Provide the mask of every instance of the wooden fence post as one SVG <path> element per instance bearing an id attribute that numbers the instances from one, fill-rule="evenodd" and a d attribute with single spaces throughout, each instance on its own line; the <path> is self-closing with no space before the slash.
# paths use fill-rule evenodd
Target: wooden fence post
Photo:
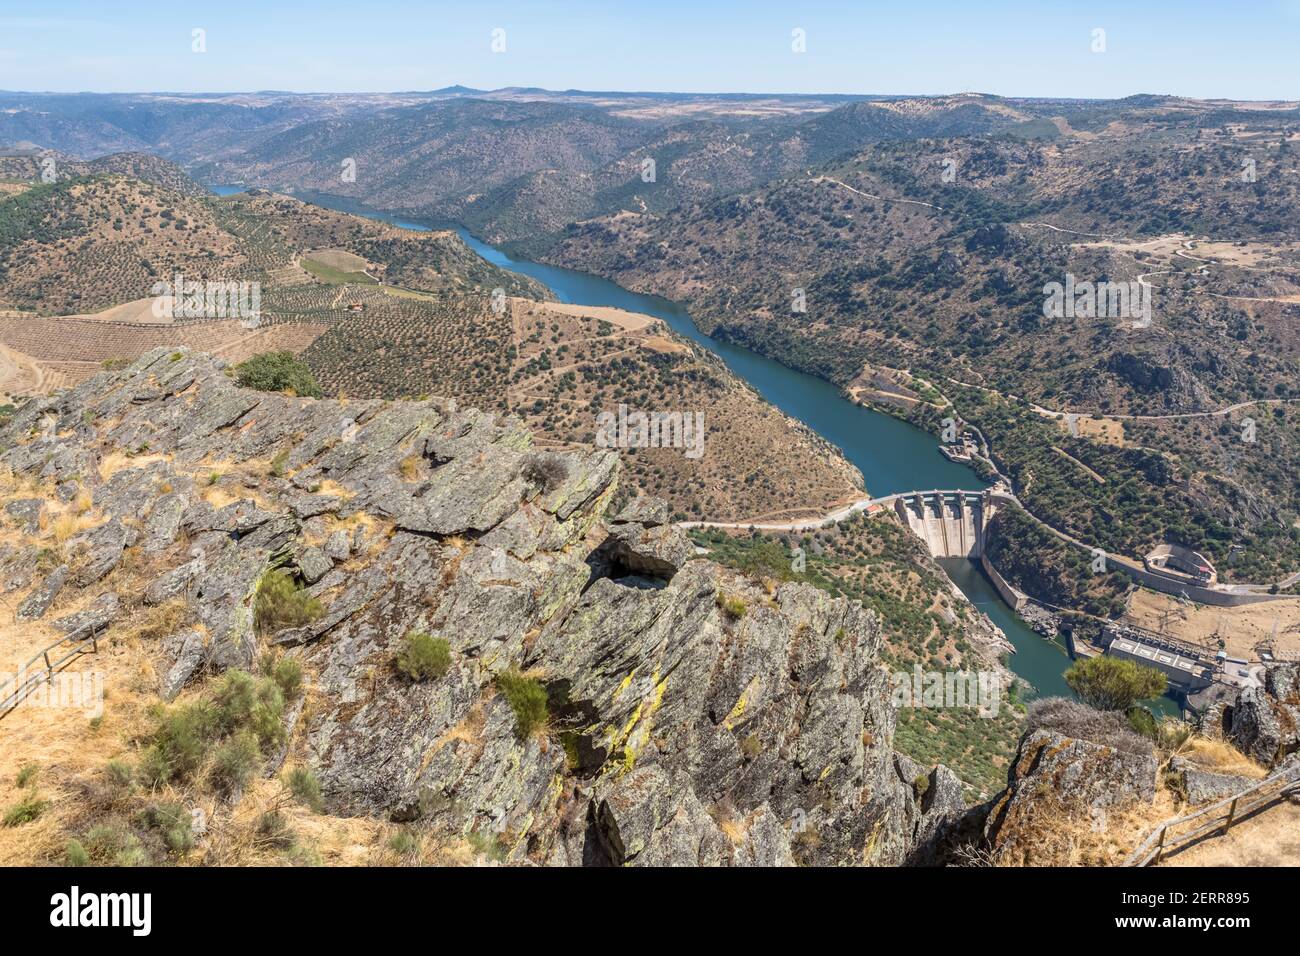
<path id="1" fill-rule="evenodd" d="M 1228 831 L 1233 824 L 1237 807 L 1238 798 L 1234 798 L 1231 803 L 1225 824 L 1223 828 L 1222 833 L 1226 835 Z"/>

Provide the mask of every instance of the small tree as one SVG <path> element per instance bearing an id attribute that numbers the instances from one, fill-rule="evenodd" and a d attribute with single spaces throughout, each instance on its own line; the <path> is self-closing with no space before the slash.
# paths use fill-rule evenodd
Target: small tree
<path id="1" fill-rule="evenodd" d="M 1166 677 L 1160 670 L 1131 661 L 1107 656 L 1099 656 L 1076 661 L 1065 673 L 1066 682 L 1082 701 L 1099 710 L 1112 711 L 1126 711 L 1138 701 L 1155 697 L 1165 693 Z"/>
<path id="2" fill-rule="evenodd" d="M 289 351 L 260 353 L 235 367 L 236 381 L 240 386 L 270 392 L 290 391 L 299 396 L 320 398 L 322 393 L 310 368 Z"/>

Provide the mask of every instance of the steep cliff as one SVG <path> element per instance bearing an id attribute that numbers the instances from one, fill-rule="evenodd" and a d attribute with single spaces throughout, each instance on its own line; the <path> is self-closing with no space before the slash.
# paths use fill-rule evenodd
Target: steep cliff
<path id="1" fill-rule="evenodd" d="M 147 616 L 155 693 L 181 706 L 211 693 L 212 677 L 288 659 L 303 668 L 305 692 L 289 680 L 257 764 L 264 777 L 286 766 L 306 768 L 320 781 L 322 811 L 333 818 L 387 819 L 481 848 L 499 860 L 552 864 L 895 864 L 938 861 L 963 809 L 957 780 L 943 767 L 928 772 L 892 751 L 895 718 L 879 656 L 884 635 L 877 615 L 802 583 L 768 589 L 692 554 L 693 549 L 656 503 L 640 498 L 610 521 L 605 512 L 619 479 L 616 454 L 539 452 L 520 422 L 456 407 L 454 402 L 315 401 L 237 388 L 220 361 L 194 353 L 155 351 L 121 371 L 104 372 L 65 393 L 28 403 L 0 432 L 9 526 L 0 555 L 0 582 L 23 595 L 18 613 L 38 631 L 96 633 L 107 647 Z M 203 802 L 208 774 L 165 766 L 153 777 L 179 805 Z M 415 634 L 446 657 L 437 667 L 398 666 Z M 165 755 L 156 730 L 123 743 Z M 92 813 L 62 814 L 72 836 L 94 823 Z M 237 817 L 238 786 L 212 812 Z M 88 785 L 69 770 L 70 789 Z"/>

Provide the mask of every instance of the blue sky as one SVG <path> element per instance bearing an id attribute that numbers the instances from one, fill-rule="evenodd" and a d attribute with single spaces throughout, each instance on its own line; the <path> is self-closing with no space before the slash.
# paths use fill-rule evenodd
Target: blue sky
<path id="1" fill-rule="evenodd" d="M 996 0 L 882 2 L 620 0 L 413 2 L 408 0 L 160 2 L 110 3 L 0 0 L 0 89 L 72 91 L 234 91 L 238 90 L 359 91 L 430 89 L 456 84 L 482 88 L 537 86 L 556 89 L 740 92 L 936 93 L 971 90 L 1006 95 L 1115 97 L 1142 92 L 1253 99 L 1300 99 L 1300 0 L 1131 0 L 1127 2 L 1000 2 Z M 192 30 L 206 30 L 206 53 L 192 53 Z M 791 52 L 793 29 L 806 31 L 806 53 Z M 1094 29 L 1105 29 L 1106 52 L 1091 52 Z M 505 52 L 491 52 L 492 30 L 505 30 Z"/>

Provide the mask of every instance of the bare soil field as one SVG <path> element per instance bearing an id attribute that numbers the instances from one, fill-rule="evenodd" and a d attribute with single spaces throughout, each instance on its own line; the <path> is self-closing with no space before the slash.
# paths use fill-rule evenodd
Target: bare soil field
<path id="1" fill-rule="evenodd" d="M 1277 629 L 1275 653 L 1300 653 L 1300 598 L 1272 601 L 1232 608 L 1220 608 L 1203 605 L 1180 605 L 1175 597 L 1139 588 L 1133 595 L 1127 617 L 1138 625 L 1154 630 L 1161 630 L 1162 621 L 1167 621 L 1164 630 L 1173 637 L 1217 651 L 1219 638 L 1223 638 L 1228 656 L 1258 661 L 1256 645 L 1273 639 L 1275 624 Z"/>
<path id="2" fill-rule="evenodd" d="M 170 324 L 173 320 L 172 314 L 173 298 L 169 296 L 147 297 L 134 300 L 94 313 L 79 314 L 62 317 L 71 320 L 79 320 L 120 323 Z M 156 316 L 154 307 L 155 302 L 159 303 Z"/>
<path id="3" fill-rule="evenodd" d="M 1109 418 L 1097 418 L 1082 415 L 1075 418 L 1073 428 L 1077 436 L 1117 447 L 1125 447 L 1125 435 L 1122 421 Z M 1069 420 L 1062 417 L 1057 420 L 1063 431 L 1070 432 L 1071 428 Z"/>
<path id="4" fill-rule="evenodd" d="M 547 312 L 577 317 L 606 321 L 626 331 L 639 331 L 660 321 L 645 314 L 634 313 L 613 307 L 601 306 L 591 306 L 568 303 L 547 303 Z"/>
<path id="5" fill-rule="evenodd" d="M 99 370 L 106 361 L 131 360 L 156 347 L 190 347 L 220 356 L 235 363 L 263 351 L 286 350 L 299 353 L 327 329 L 323 323 L 300 323 L 269 324 L 252 330 L 235 320 L 181 325 L 158 323 L 152 326 L 116 324 L 98 317 L 69 317 L 65 318 L 0 319 L 0 392 L 9 398 L 44 393 L 84 380 Z"/>

